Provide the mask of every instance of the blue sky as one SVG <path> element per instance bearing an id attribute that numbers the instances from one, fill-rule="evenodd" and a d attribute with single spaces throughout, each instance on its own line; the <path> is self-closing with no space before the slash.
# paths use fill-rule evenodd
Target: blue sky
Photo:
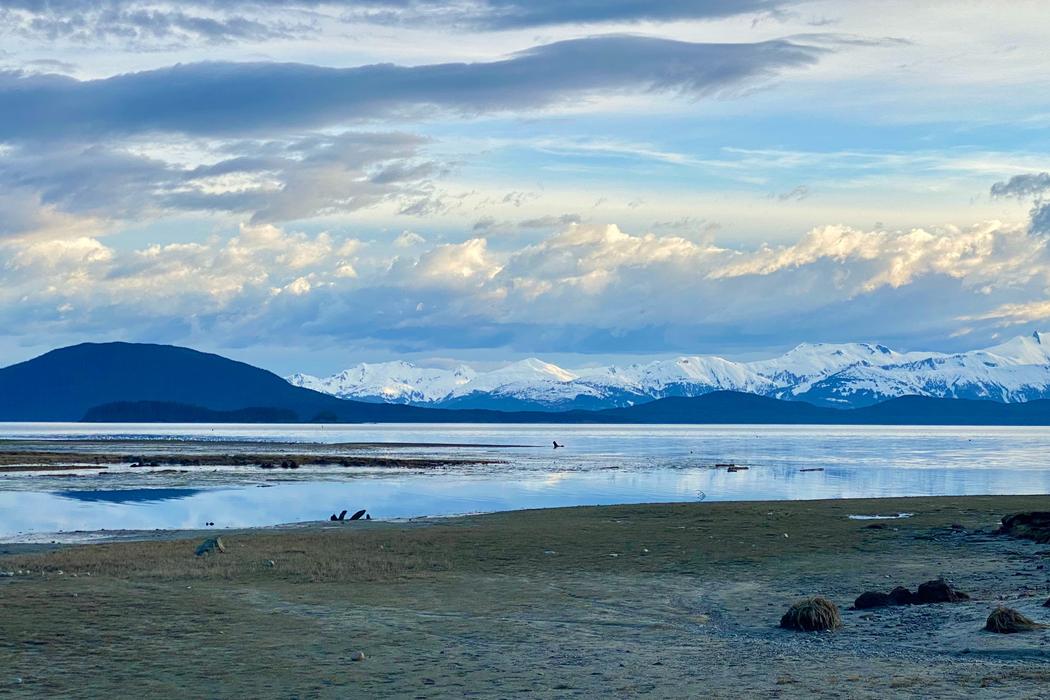
<path id="1" fill-rule="evenodd" d="M 905 349 L 965 349 L 1050 326 L 1050 175 L 1049 20 L 1043 2 L 700 0 L 677 2 L 469 0 L 446 3 L 404 0 L 358 2 L 65 0 L 6 0 L 0 11 L 0 364 L 17 361 L 62 344 L 115 339 L 183 344 L 231 355 L 281 371 L 330 372 L 360 361 L 494 362 L 536 355 L 573 366 L 685 354 L 768 356 L 804 341 L 876 340 Z"/>

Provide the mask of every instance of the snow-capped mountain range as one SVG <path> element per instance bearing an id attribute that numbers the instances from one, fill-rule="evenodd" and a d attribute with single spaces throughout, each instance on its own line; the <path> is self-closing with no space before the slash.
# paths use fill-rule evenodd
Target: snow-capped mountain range
<path id="1" fill-rule="evenodd" d="M 1050 334 L 1035 332 L 986 349 L 951 354 L 932 352 L 897 352 L 882 345 L 862 343 L 834 344 L 803 344 L 778 357 L 762 361 L 736 362 L 713 356 L 688 356 L 639 364 L 570 370 L 534 358 L 516 362 L 492 371 L 477 371 L 464 364 L 453 369 L 419 367 L 403 361 L 359 365 L 323 379 L 300 373 L 287 378 L 290 383 L 344 398 L 437 407 L 550 410 L 593 409 L 631 405 L 669 396 L 696 396 L 719 390 L 731 390 L 843 408 L 865 406 L 897 396 L 915 394 L 935 397 L 981 399 L 1014 402 L 1050 397 Z"/>

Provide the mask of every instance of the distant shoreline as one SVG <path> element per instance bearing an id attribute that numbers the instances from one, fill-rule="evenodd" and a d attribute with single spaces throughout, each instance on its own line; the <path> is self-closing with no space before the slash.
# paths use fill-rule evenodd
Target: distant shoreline
<path id="1" fill-rule="evenodd" d="M 500 424 L 612 424 L 635 425 L 670 424 L 696 425 L 717 424 L 790 425 L 991 425 L 1050 426 L 1050 398 L 1018 403 L 1003 403 L 990 400 L 946 399 L 921 396 L 903 396 L 860 408 L 826 408 L 799 401 L 781 400 L 743 392 L 719 391 L 693 397 L 669 397 L 627 407 L 597 410 L 545 411 L 513 411 L 417 408 L 419 419 L 405 420 L 416 414 L 396 414 L 385 420 L 363 418 L 341 421 L 335 413 L 326 420 L 309 419 L 305 424 L 461 423 Z M 114 423 L 160 422 L 174 423 L 242 422 L 248 424 L 277 422 L 298 423 L 287 416 L 295 413 L 274 408 L 247 408 L 230 411 L 215 411 L 196 406 L 161 402 L 121 402 L 90 409 L 83 422 Z M 363 412 L 369 406 L 416 408 L 397 404 L 367 404 L 345 401 Z"/>

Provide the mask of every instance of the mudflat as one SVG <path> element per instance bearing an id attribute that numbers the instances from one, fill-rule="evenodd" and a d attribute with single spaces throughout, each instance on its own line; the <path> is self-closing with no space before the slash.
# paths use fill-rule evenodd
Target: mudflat
<path id="1" fill-rule="evenodd" d="M 1050 630 L 1004 635 L 981 631 L 986 617 L 1000 602 L 1049 623 L 1050 546 L 991 534 L 1004 514 L 1050 508 L 1050 497 L 1023 496 L 642 505 L 535 510 L 430 521 L 330 523 L 220 533 L 226 551 L 197 558 L 195 547 L 216 532 L 152 533 L 147 540 L 47 548 L 0 544 L 0 591 L 0 692 L 31 696 L 116 696 L 136 692 L 169 697 L 511 697 L 850 697 L 1045 697 L 1050 683 Z M 964 602 L 849 611 L 860 593 L 916 585 L 941 576 L 971 596 Z M 778 629 L 778 621 L 793 600 L 817 593 L 831 598 L 841 608 L 844 627 L 835 633 L 801 633 Z M 852 520 L 849 515 L 891 515 L 914 514 L 893 520 Z"/>
<path id="2" fill-rule="evenodd" d="M 519 445 L 455 443 L 289 443 L 254 441 L 230 441 L 221 443 L 222 451 L 217 451 L 214 443 L 184 440 L 84 440 L 54 441 L 32 440 L 0 440 L 0 472 L 31 472 L 72 471 L 80 469 L 105 469 L 110 465 L 129 465 L 147 472 L 150 468 L 177 466 L 257 466 L 276 469 L 309 466 L 394 468 L 421 469 L 454 466 L 502 464 L 501 460 L 472 457 L 426 457 L 393 455 L 395 451 L 406 449 L 505 448 Z M 361 453 L 383 449 L 387 454 Z"/>

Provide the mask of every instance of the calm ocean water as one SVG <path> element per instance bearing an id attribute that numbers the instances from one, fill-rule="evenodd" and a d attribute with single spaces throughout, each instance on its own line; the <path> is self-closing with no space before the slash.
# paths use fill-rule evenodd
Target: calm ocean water
<path id="1" fill-rule="evenodd" d="M 505 464 L 432 470 L 324 469 L 266 472 L 253 468 L 199 467 L 186 474 L 162 475 L 117 469 L 104 478 L 89 470 L 82 476 L 0 474 L 0 539 L 76 539 L 72 532 L 126 529 L 224 527 L 239 527 L 324 519 L 334 511 L 367 508 L 374 518 L 387 519 L 569 505 L 647 502 L 837 498 L 891 496 L 1050 493 L 1050 428 L 755 426 L 373 425 L 353 426 L 0 424 L 0 440 L 135 440 L 135 453 L 171 449 L 170 440 L 195 440 L 193 448 L 215 453 L 223 442 L 382 443 L 469 443 L 483 446 L 445 448 L 376 446 L 355 454 L 430 457 L 440 455 L 504 460 Z M 713 466 L 721 462 L 748 465 L 748 470 L 731 473 Z M 552 450 L 553 439 L 566 447 Z"/>

